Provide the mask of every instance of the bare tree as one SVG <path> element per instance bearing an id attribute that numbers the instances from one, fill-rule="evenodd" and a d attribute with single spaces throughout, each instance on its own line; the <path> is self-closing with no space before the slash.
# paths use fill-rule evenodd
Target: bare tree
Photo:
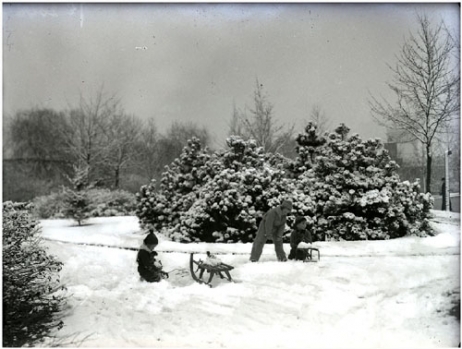
<path id="1" fill-rule="evenodd" d="M 311 111 L 309 118 L 309 122 L 310 121 L 314 122 L 317 126 L 317 129 L 320 134 L 322 134 L 327 131 L 328 131 L 331 126 L 331 123 L 325 113 L 322 109 L 318 104 L 314 104 Z"/>
<path id="2" fill-rule="evenodd" d="M 14 158 L 25 158 L 45 161 L 48 160 L 68 160 L 68 155 L 64 146 L 64 140 L 58 130 L 67 127 L 64 114 L 50 109 L 32 109 L 17 112 L 8 122 L 9 141 Z"/>
<path id="3" fill-rule="evenodd" d="M 104 141 L 104 155 L 102 161 L 104 165 L 112 175 L 112 186 L 115 188 L 119 188 L 121 175 L 121 171 L 129 167 L 129 165 L 134 163 L 136 152 L 136 142 L 141 133 L 141 123 L 135 116 L 126 114 L 122 111 L 108 115 L 107 125 L 104 129 L 105 140 Z"/>
<path id="4" fill-rule="evenodd" d="M 10 114 L 4 114 L 3 116 L 3 120 L 2 127 L 3 125 L 2 134 L 3 138 L 2 139 L 2 143 L 3 147 L 2 149 L 3 159 L 9 159 L 13 157 L 14 148 L 14 144 L 12 135 L 11 134 L 12 126 L 14 121 L 14 117 Z"/>
<path id="5" fill-rule="evenodd" d="M 245 111 L 241 111 L 234 106 L 230 129 L 236 135 L 238 135 L 245 139 L 251 138 L 255 140 L 258 146 L 262 146 L 265 151 L 274 153 L 278 152 L 293 138 L 294 130 L 294 126 L 285 129 L 284 125 L 278 125 L 273 113 L 273 106 L 268 100 L 263 90 L 263 86 L 256 78 L 256 86 L 253 98 L 253 107 L 249 109 L 249 116 Z"/>
<path id="6" fill-rule="evenodd" d="M 441 157 L 439 158 L 444 159 L 447 151 L 450 154 L 448 158 L 450 185 L 453 189 L 460 190 L 460 162 L 461 158 L 460 149 L 460 119 L 452 121 L 452 124 L 447 123 L 444 127 L 442 133 L 438 135 L 438 146 L 435 150 L 435 155 Z"/>
<path id="7" fill-rule="evenodd" d="M 184 122 L 182 123 L 178 122 L 174 122 L 167 131 L 165 135 L 161 137 L 158 144 L 159 148 L 159 163 L 162 167 L 169 164 L 181 154 L 183 149 L 191 138 L 195 137 L 199 139 L 204 147 L 209 145 L 210 141 L 210 134 L 206 128 L 197 126 L 196 124 Z"/>
<path id="8" fill-rule="evenodd" d="M 229 124 L 229 130 L 228 134 L 229 136 L 236 135 L 245 138 L 247 137 L 242 123 L 241 120 L 243 117 L 243 113 L 237 108 L 235 103 L 233 103 L 233 112 L 230 123 Z"/>
<path id="9" fill-rule="evenodd" d="M 59 129 L 68 127 L 64 114 L 51 109 L 43 108 L 34 108 L 20 111 L 4 117 L 3 130 L 3 200 L 24 201 L 30 200 L 36 196 L 48 194 L 51 190 L 55 190 L 68 183 L 67 176 L 71 174 L 73 170 L 72 165 L 73 159 L 66 146 L 66 142 Z"/>
<path id="10" fill-rule="evenodd" d="M 150 118 L 144 121 L 143 121 L 141 130 L 135 146 L 136 149 L 135 154 L 135 158 L 137 163 L 137 167 L 142 176 L 149 179 L 155 178 L 163 170 L 163 165 L 159 163 L 159 149 L 160 151 L 159 143 L 160 137 L 154 118 Z"/>
<path id="11" fill-rule="evenodd" d="M 396 97 L 396 101 L 392 103 L 383 98 L 379 100 L 373 97 L 370 102 L 371 110 L 374 116 L 379 123 L 399 129 L 405 130 L 424 146 L 426 155 L 426 187 L 429 191 L 431 187 L 432 165 L 432 145 L 444 125 L 456 117 L 460 108 L 459 95 L 459 87 L 460 77 L 452 55 L 456 45 L 442 21 L 436 26 L 432 26 L 426 15 L 418 16 L 419 29 L 416 35 L 412 34 L 405 42 L 397 59 L 396 65 L 390 68 L 394 74 L 393 82 L 387 84 Z"/>
<path id="12" fill-rule="evenodd" d="M 81 94 L 79 108 L 71 109 L 68 113 L 68 121 L 70 128 L 63 130 L 66 140 L 67 146 L 75 159 L 77 166 L 87 166 L 89 169 L 89 176 L 93 181 L 105 176 L 102 172 L 102 166 L 104 163 L 107 152 L 107 138 L 106 131 L 109 126 L 111 117 L 120 112 L 119 102 L 114 96 L 106 97 L 103 92 L 103 87 L 97 93 L 95 97 L 86 99 Z"/>

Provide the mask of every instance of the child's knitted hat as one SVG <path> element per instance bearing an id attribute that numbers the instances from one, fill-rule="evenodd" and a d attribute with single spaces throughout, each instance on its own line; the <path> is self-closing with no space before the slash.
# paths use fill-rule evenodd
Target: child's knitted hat
<path id="1" fill-rule="evenodd" d="M 145 237 L 144 242 L 147 245 L 157 245 L 158 243 L 158 239 L 152 230 L 150 230 L 149 234 Z"/>
<path id="2" fill-rule="evenodd" d="M 294 223 L 294 227 L 297 227 L 298 224 L 304 221 L 306 222 L 308 220 L 303 216 L 297 216 Z"/>

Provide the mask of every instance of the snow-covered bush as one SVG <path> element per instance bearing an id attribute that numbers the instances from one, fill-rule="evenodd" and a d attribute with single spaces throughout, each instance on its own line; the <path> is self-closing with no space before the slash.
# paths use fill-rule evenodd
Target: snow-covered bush
<path id="1" fill-rule="evenodd" d="M 88 178 L 89 166 L 80 167 L 76 166 L 74 168 L 75 172 L 73 177 L 68 179 L 72 182 L 73 188 L 63 188 L 64 200 L 64 205 L 63 216 L 66 218 L 71 218 L 75 220 L 79 226 L 89 217 L 89 201 L 87 193 L 87 188 L 89 187 Z"/>
<path id="2" fill-rule="evenodd" d="M 52 329 L 63 327 L 61 319 L 61 311 L 65 301 L 64 287 L 60 284 L 59 275 L 62 264 L 52 256 L 48 255 L 40 243 L 40 239 L 37 234 L 39 229 L 38 222 L 34 220 L 28 212 L 25 204 L 7 202 L 3 204 L 3 339 L 3 347 L 11 347 L 32 346 L 48 335 Z"/>
<path id="3" fill-rule="evenodd" d="M 140 192 L 136 194 L 137 206 L 135 213 L 139 219 L 140 225 L 143 229 L 151 225 L 155 229 L 160 230 L 165 227 L 167 227 L 172 223 L 171 206 L 172 202 L 167 199 L 156 187 L 156 182 L 154 179 L 147 185 L 145 185 L 140 188 Z"/>
<path id="4" fill-rule="evenodd" d="M 33 205 L 32 212 L 35 216 L 42 219 L 59 218 L 64 218 L 63 212 L 65 209 L 65 196 L 64 191 L 61 191 L 42 196 L 37 197 L 32 200 Z"/>
<path id="5" fill-rule="evenodd" d="M 289 194 L 289 186 L 282 177 L 282 173 L 268 168 L 244 168 L 237 171 L 233 169 L 225 169 L 208 182 L 199 192 L 199 198 L 183 216 L 179 226 L 175 233 L 174 237 L 184 241 L 227 242 L 248 242 L 253 241 L 257 228 L 257 222 L 268 209 L 281 203 L 282 199 Z"/>
<path id="6" fill-rule="evenodd" d="M 65 207 L 63 211 L 63 216 L 66 218 L 72 218 L 77 222 L 79 226 L 84 223 L 86 219 L 90 217 L 89 212 L 90 211 L 89 204 L 89 200 L 87 194 L 85 190 L 73 190 L 68 188 L 64 188 L 64 197 Z"/>
<path id="7" fill-rule="evenodd" d="M 254 239 L 260 219 L 268 209 L 277 205 L 285 198 L 293 201 L 293 210 L 287 221 L 290 228 L 296 215 L 304 215 L 308 221 L 308 226 L 315 234 L 315 239 L 322 240 L 326 239 L 345 240 L 397 238 L 406 235 L 425 235 L 431 232 L 428 220 L 433 198 L 420 193 L 418 183 L 401 182 L 396 172 L 398 165 L 391 160 L 382 143 L 376 139 L 363 141 L 357 134 L 348 138 L 349 128 L 342 123 L 333 133 L 317 136 L 316 126 L 311 123 L 305 128 L 305 134 L 297 136 L 297 158 L 291 163 L 279 155 L 266 154 L 253 140 L 245 141 L 233 135 L 227 139 L 227 150 L 210 154 L 201 148 L 197 141 L 190 141 L 180 157 L 164 172 L 160 187 L 156 188 L 156 182 L 143 186 L 137 196 L 137 214 L 142 225 L 151 225 L 176 241 L 235 242 L 250 242 Z"/>
<path id="8" fill-rule="evenodd" d="M 297 177 L 310 169 L 314 166 L 316 156 L 320 153 L 320 149 L 326 142 L 326 138 L 318 134 L 317 127 L 315 123 L 309 122 L 305 128 L 304 133 L 300 134 L 296 137 L 296 141 L 297 145 L 296 147 L 297 157 L 288 167 L 293 176 Z"/>
<path id="9" fill-rule="evenodd" d="M 182 153 L 179 158 L 175 159 L 170 166 L 166 166 L 166 170 L 162 175 L 160 186 L 158 189 L 155 180 L 152 180 L 150 184 L 141 187 L 140 192 L 136 194 L 137 207 L 136 214 L 139 218 L 141 227 L 152 226 L 156 229 L 167 228 L 178 223 L 182 213 L 188 210 L 197 198 L 197 189 L 209 180 L 215 174 L 215 170 L 210 164 L 210 160 L 211 156 L 206 148 L 203 148 L 198 138 L 193 137 L 183 149 Z"/>
<path id="10" fill-rule="evenodd" d="M 86 197 L 88 201 L 88 210 L 87 217 L 127 216 L 128 215 L 133 215 L 136 209 L 136 199 L 135 194 L 122 190 L 112 190 L 101 188 L 94 188 L 86 190 Z M 45 196 L 36 197 L 33 201 L 33 209 L 32 213 L 37 217 L 42 219 L 59 218 L 65 218 L 65 211 L 67 206 L 66 197 L 66 190 L 61 191 Z"/>
<path id="11" fill-rule="evenodd" d="M 332 133 L 328 135 L 326 143 L 316 148 L 316 156 L 308 158 L 304 155 L 296 160 L 297 168 L 302 167 L 305 160 L 310 169 L 298 176 L 298 189 L 310 196 L 316 207 L 313 217 L 316 222 L 313 227 L 318 240 L 326 238 L 350 240 L 367 239 L 379 240 L 400 237 L 407 234 L 424 235 L 430 232 L 428 222 L 429 211 L 432 206 L 431 196 L 418 193 L 419 187 L 418 183 L 401 182 L 396 172 L 398 165 L 391 160 L 382 143 L 377 139 L 364 141 L 357 135 L 347 137 L 349 129 L 343 123 Z M 305 147 L 301 141 L 298 148 L 301 154 L 314 153 L 313 150 L 304 150 Z M 311 137 L 312 127 L 307 127 Z M 302 136 L 297 140 L 305 140 Z"/>
<path id="12" fill-rule="evenodd" d="M 271 156 L 263 152 L 254 141 L 244 141 L 240 137 L 232 136 L 227 139 L 228 150 L 210 154 L 191 150 L 194 143 L 190 142 L 179 159 L 169 166 L 163 176 L 160 188 L 156 190 L 155 181 L 147 186 L 143 186 L 137 196 L 138 203 L 137 214 L 143 225 L 152 225 L 158 229 L 164 229 L 165 234 L 178 241 L 233 242 L 237 241 L 248 242 L 254 239 L 259 219 L 268 209 L 280 203 L 283 197 L 292 193 L 293 185 L 284 176 L 282 165 L 274 166 L 270 163 L 282 163 L 277 156 Z"/>
<path id="13" fill-rule="evenodd" d="M 87 195 L 89 202 L 89 217 L 97 217 L 120 216 L 133 215 L 136 209 L 136 198 L 134 194 L 123 190 L 112 190 L 100 188 L 95 188 L 87 190 Z"/>

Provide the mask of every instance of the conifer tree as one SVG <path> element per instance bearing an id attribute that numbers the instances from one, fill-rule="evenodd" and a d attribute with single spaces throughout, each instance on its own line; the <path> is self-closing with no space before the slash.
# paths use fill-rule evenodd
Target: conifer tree
<path id="1" fill-rule="evenodd" d="M 284 170 L 273 167 L 268 163 L 266 155 L 261 147 L 257 147 L 256 142 L 252 140 L 246 141 L 236 136 L 232 136 L 227 139 L 228 151 L 216 157 L 215 161 L 222 164 L 223 169 L 198 190 L 198 198 L 189 211 L 184 214 L 179 227 L 173 234 L 174 238 L 183 241 L 230 242 L 248 242 L 253 241 L 257 228 L 257 224 L 263 215 L 269 208 L 280 204 L 283 198 L 291 193 L 293 186 L 288 179 L 284 177 Z"/>
<path id="2" fill-rule="evenodd" d="M 22 203 L 3 202 L 3 209 L 3 296 L 3 347 L 12 347 L 35 346 L 45 337 L 49 337 L 53 329 L 59 329 L 63 328 L 62 317 L 62 311 L 65 304 L 65 289 L 58 277 L 63 264 L 54 257 L 48 254 L 41 242 L 38 223 L 29 212 L 29 207 Z"/>
<path id="3" fill-rule="evenodd" d="M 319 134 L 317 130 L 317 126 L 314 122 L 309 122 L 305 128 L 304 133 L 297 136 L 296 139 L 297 146 L 296 147 L 297 156 L 295 160 L 288 167 L 293 176 L 296 177 L 313 167 L 316 161 L 316 157 L 319 153 L 319 149 L 326 143 L 325 137 Z"/>
<path id="4" fill-rule="evenodd" d="M 192 137 L 184 148 L 179 158 L 175 159 L 171 165 L 165 167 L 165 171 L 163 172 L 159 189 L 156 188 L 156 181 L 154 180 L 148 185 L 142 187 L 137 195 L 138 207 L 136 213 L 140 220 L 142 226 L 152 225 L 155 229 L 160 229 L 178 224 L 180 218 L 180 214 L 188 210 L 196 199 L 196 194 L 197 188 L 203 185 L 210 177 L 214 175 L 214 169 L 209 164 L 211 155 L 209 153 L 207 148 L 202 147 L 201 141 L 198 138 Z"/>
<path id="5" fill-rule="evenodd" d="M 396 172 L 398 165 L 391 160 L 382 143 L 378 139 L 363 141 L 358 135 L 348 136 L 349 128 L 342 124 L 328 136 L 326 144 L 318 148 L 314 166 L 299 177 L 298 188 L 311 196 L 316 208 L 314 229 L 318 239 L 326 238 L 351 240 L 366 239 L 385 239 L 399 237 L 409 234 L 429 233 L 428 216 L 432 201 L 428 195 L 418 194 L 418 183 L 401 182 Z"/>
<path id="6" fill-rule="evenodd" d="M 89 167 L 87 166 L 80 167 L 76 166 L 74 169 L 74 177 L 68 179 L 72 182 L 72 188 L 64 188 L 65 200 L 65 208 L 63 213 L 65 217 L 74 219 L 78 223 L 79 227 L 89 216 L 90 207 L 89 206 L 90 202 L 88 197 L 87 190 L 90 187 L 88 181 Z"/>

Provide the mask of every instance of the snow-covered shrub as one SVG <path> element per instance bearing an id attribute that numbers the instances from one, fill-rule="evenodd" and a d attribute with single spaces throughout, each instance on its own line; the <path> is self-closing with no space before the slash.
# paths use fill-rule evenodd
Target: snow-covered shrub
<path id="1" fill-rule="evenodd" d="M 305 128 L 304 133 L 300 134 L 296 137 L 296 141 L 297 145 L 296 147 L 297 157 L 288 167 L 293 176 L 297 177 L 310 169 L 314 166 L 316 156 L 320 153 L 320 149 L 326 142 L 326 138 L 318 134 L 317 130 L 317 126 L 314 122 L 309 122 Z"/>
<path id="2" fill-rule="evenodd" d="M 134 194 L 123 190 L 113 190 L 98 188 L 95 188 L 87 190 L 87 195 L 89 202 L 89 217 L 99 217 L 118 216 L 133 215 L 136 209 L 136 198 Z"/>
<path id="3" fill-rule="evenodd" d="M 400 237 L 407 234 L 424 235 L 429 232 L 428 218 L 432 197 L 418 193 L 418 183 L 401 182 L 396 172 L 398 166 L 389 156 L 382 143 L 376 139 L 364 141 L 357 135 L 347 137 L 349 129 L 343 123 L 335 132 L 328 135 L 326 143 L 316 148 L 316 156 L 305 159 L 310 169 L 298 176 L 298 189 L 310 196 L 316 207 L 313 218 L 316 222 L 313 227 L 318 240 L 326 238 L 350 240 L 367 239 L 377 240 Z M 303 144 L 299 144 L 299 151 L 306 155 Z M 300 167 L 303 163 L 303 156 L 296 160 Z M 313 128 L 308 128 L 311 133 Z"/>
<path id="4" fill-rule="evenodd" d="M 348 138 L 349 128 L 342 123 L 334 132 L 321 137 L 316 134 L 316 126 L 310 123 L 305 129 L 305 134 L 297 137 L 299 158 L 290 163 L 279 155 L 266 154 L 253 140 L 246 141 L 233 135 L 227 139 L 228 149 L 210 155 L 192 140 L 184 150 L 182 156 L 169 166 L 163 176 L 160 187 L 156 188 L 155 182 L 143 187 L 137 195 L 137 214 L 142 225 L 151 225 L 176 241 L 237 242 L 253 242 L 261 216 L 269 209 L 277 205 L 285 198 L 293 201 L 293 210 L 287 221 L 290 228 L 296 215 L 303 215 L 308 219 L 308 226 L 315 234 L 315 239 L 322 240 L 326 238 L 347 240 L 396 238 L 407 234 L 424 235 L 430 232 L 428 221 L 429 211 L 432 206 L 432 196 L 419 194 L 418 183 L 401 182 L 396 172 L 398 165 L 391 160 L 382 143 L 376 139 L 364 141 L 356 134 Z"/>
<path id="5" fill-rule="evenodd" d="M 32 213 L 37 217 L 42 219 L 59 218 L 64 218 L 63 212 L 65 209 L 65 196 L 64 191 L 61 191 L 42 196 L 34 198 L 32 202 L 33 206 Z"/>
<path id="6" fill-rule="evenodd" d="M 88 201 L 88 208 L 87 217 L 123 216 L 128 215 L 133 215 L 136 208 L 136 199 L 135 194 L 122 190 L 112 190 L 100 188 L 94 188 L 86 190 L 86 197 Z M 64 190 L 45 196 L 38 197 L 33 200 L 33 214 L 41 219 L 60 218 L 66 218 L 64 213 L 67 208 L 67 203 L 66 190 Z"/>
<path id="7" fill-rule="evenodd" d="M 231 169 L 225 169 L 199 190 L 199 198 L 183 216 L 178 229 L 181 240 L 213 242 L 248 242 L 253 241 L 257 228 L 257 222 L 268 209 L 281 203 L 284 197 L 289 195 L 288 189 L 290 188 L 282 177 L 282 173 L 268 168 L 262 168 L 258 169 L 252 168 L 243 168 L 238 171 Z"/>
<path id="8" fill-rule="evenodd" d="M 185 148 L 181 157 L 172 164 L 163 175 L 162 182 L 158 190 L 154 182 L 147 186 L 143 186 L 137 196 L 138 203 L 137 214 L 142 225 L 151 225 L 158 229 L 163 229 L 165 234 L 175 240 L 187 242 L 194 241 L 219 242 L 253 241 L 257 228 L 257 223 L 268 209 L 279 204 L 283 198 L 291 194 L 294 188 L 292 183 L 284 177 L 283 165 L 280 156 L 266 154 L 253 140 L 245 141 L 235 135 L 227 139 L 228 149 L 212 154 L 205 153 L 191 142 Z"/>
<path id="9" fill-rule="evenodd" d="M 45 248 L 41 246 L 40 239 L 38 235 L 38 222 L 34 220 L 28 212 L 25 204 L 6 202 L 3 205 L 3 341 L 3 347 L 11 347 L 32 346 L 48 335 L 52 329 L 60 329 L 63 325 L 61 318 L 61 311 L 65 301 L 64 287 L 60 284 L 59 273 L 63 264 L 46 253 Z"/>
<path id="10" fill-rule="evenodd" d="M 83 167 L 74 167 L 75 173 L 73 177 L 69 178 L 74 188 L 63 188 L 64 196 L 64 202 L 65 206 L 63 212 L 63 216 L 66 218 L 72 218 L 77 222 L 79 226 L 89 217 L 89 201 L 87 193 L 88 183 L 88 175 L 89 169 L 88 165 Z"/>
<path id="11" fill-rule="evenodd" d="M 79 226 L 84 223 L 86 219 L 90 217 L 89 213 L 90 209 L 89 204 L 89 200 L 87 194 L 85 190 L 76 191 L 68 188 L 64 188 L 64 197 L 65 207 L 63 211 L 63 216 L 66 218 L 71 218 L 77 222 Z"/>
<path id="12" fill-rule="evenodd" d="M 168 227 L 172 220 L 171 210 L 170 206 L 172 202 L 167 199 L 156 187 L 156 182 L 154 179 L 147 185 L 145 185 L 140 188 L 140 192 L 136 194 L 137 206 L 135 213 L 139 219 L 140 225 L 143 228 L 151 226 L 158 230 Z"/>
<path id="13" fill-rule="evenodd" d="M 215 169 L 210 165 L 210 155 L 207 148 L 203 148 L 198 138 L 193 137 L 183 149 L 182 153 L 179 158 L 175 159 L 170 166 L 166 166 L 166 170 L 162 175 L 160 186 L 158 189 L 154 180 L 148 185 L 142 186 L 139 193 L 136 194 L 137 207 L 136 212 L 142 227 L 148 226 L 152 226 L 157 229 L 167 228 L 179 222 L 181 214 L 189 209 L 196 199 L 196 192 L 209 178 L 214 176 Z"/>

